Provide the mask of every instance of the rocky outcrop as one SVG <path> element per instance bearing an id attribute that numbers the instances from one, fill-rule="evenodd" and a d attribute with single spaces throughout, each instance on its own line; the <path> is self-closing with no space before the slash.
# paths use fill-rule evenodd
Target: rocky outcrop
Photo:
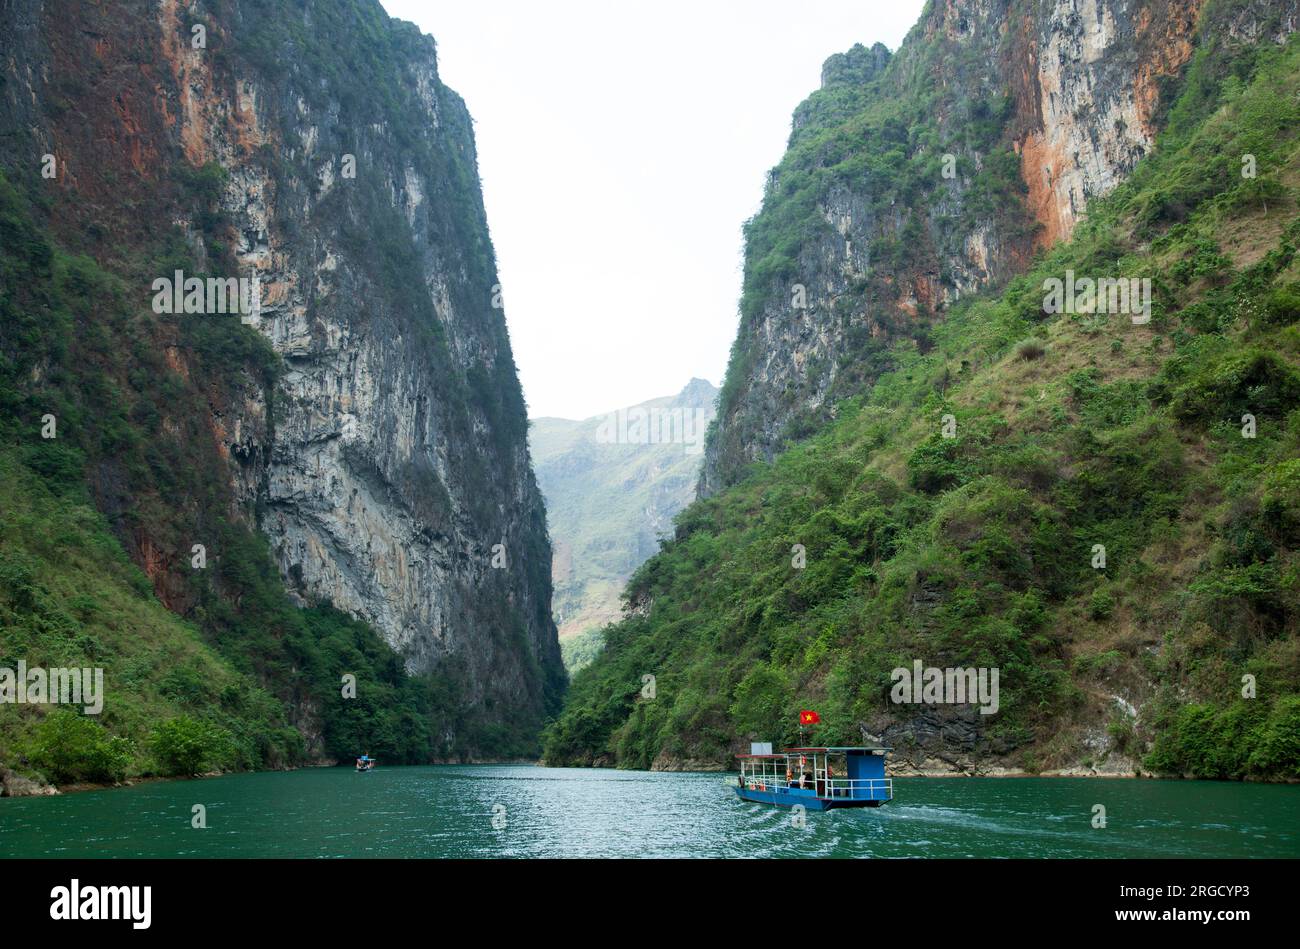
<path id="1" fill-rule="evenodd" d="M 49 796 L 59 794 L 58 789 L 50 785 L 24 777 L 7 768 L 0 768 L 0 797 Z"/>
<path id="2" fill-rule="evenodd" d="M 927 347 L 929 326 L 951 303 L 985 287 L 996 286 L 1026 267 L 1036 250 L 1069 237 L 1092 199 L 1111 190 L 1153 146 L 1167 90 L 1197 49 L 1202 0 L 935 0 L 896 54 L 860 47 L 826 61 L 820 90 L 796 110 L 788 155 L 769 179 L 763 210 L 747 229 L 746 281 L 739 331 L 698 487 L 703 496 L 737 480 L 748 463 L 769 459 L 828 419 L 837 401 L 865 390 L 888 365 L 888 346 L 907 337 Z M 1257 0 L 1207 8 L 1210 41 L 1276 42 L 1297 28 L 1296 0 Z M 914 113 L 890 109 L 903 101 L 926 104 Z"/>

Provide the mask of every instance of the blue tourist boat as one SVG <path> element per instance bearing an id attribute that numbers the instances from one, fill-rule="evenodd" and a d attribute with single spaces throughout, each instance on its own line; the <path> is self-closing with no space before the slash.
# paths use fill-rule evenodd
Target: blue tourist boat
<path id="1" fill-rule="evenodd" d="M 739 756 L 740 776 L 732 782 L 737 795 L 744 800 L 788 806 L 801 805 L 808 810 L 824 810 L 843 807 L 878 807 L 892 800 L 892 780 L 885 776 L 886 746 L 863 747 L 800 747 L 773 754 L 769 749 L 754 749 L 767 752 Z"/>

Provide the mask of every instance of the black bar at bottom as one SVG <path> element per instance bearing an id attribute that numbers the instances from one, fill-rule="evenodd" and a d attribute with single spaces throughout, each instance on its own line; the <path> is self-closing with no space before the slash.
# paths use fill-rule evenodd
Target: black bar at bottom
<path id="1" fill-rule="evenodd" d="M 584 861 L 210 860 L 0 861 L 0 897 L 6 936 L 47 929 L 140 937 L 202 934 L 251 937 L 320 935 L 358 939 L 387 938 L 413 925 L 450 939 L 464 925 L 483 927 L 479 933 L 573 933 L 676 938 L 688 926 L 692 943 L 708 932 L 734 936 L 755 924 L 816 920 L 817 926 L 839 926 L 840 939 L 852 934 L 932 936 L 1036 931 L 1039 944 L 1093 931 L 1100 923 L 1137 932 L 1204 933 L 1228 940 L 1259 923 L 1273 926 L 1293 920 L 1297 903 L 1291 881 L 1299 863 L 1283 860 L 1020 861 L 898 860 L 738 861 Z M 58 886 L 68 890 L 63 909 L 70 903 L 73 879 L 83 900 L 91 887 L 150 887 L 148 929 L 137 928 L 144 904 L 126 904 L 122 890 L 109 895 L 123 906 L 118 920 L 52 919 Z"/>

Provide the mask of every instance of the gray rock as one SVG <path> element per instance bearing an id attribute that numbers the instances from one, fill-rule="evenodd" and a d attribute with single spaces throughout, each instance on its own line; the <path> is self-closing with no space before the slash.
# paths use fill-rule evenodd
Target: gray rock
<path id="1" fill-rule="evenodd" d="M 0 797 L 49 796 L 59 794 L 57 788 L 40 781 L 24 777 L 9 769 L 0 769 Z"/>

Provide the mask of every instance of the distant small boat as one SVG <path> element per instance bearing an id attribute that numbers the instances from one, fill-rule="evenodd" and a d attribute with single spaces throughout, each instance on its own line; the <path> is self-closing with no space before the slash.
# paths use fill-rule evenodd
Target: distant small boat
<path id="1" fill-rule="evenodd" d="M 793 748 L 777 753 L 739 755 L 740 775 L 731 782 L 738 796 L 744 800 L 788 806 L 800 805 L 811 811 L 845 807 L 878 807 L 892 800 L 892 780 L 885 776 L 886 746 L 873 747 L 813 747 Z"/>
<path id="2" fill-rule="evenodd" d="M 375 759 L 371 758 L 367 755 L 363 755 L 356 759 L 356 769 L 357 773 L 366 773 L 373 771 L 376 763 Z"/>

